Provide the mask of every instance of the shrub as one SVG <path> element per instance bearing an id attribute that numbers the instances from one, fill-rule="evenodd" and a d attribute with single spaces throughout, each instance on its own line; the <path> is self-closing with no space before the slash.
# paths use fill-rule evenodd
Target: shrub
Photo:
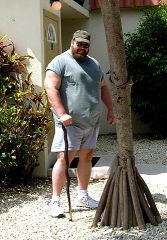
<path id="1" fill-rule="evenodd" d="M 144 123 L 149 123 L 152 128 L 152 132 L 155 136 L 162 137 L 167 137 L 167 110 L 167 99 L 166 95 L 167 87 L 167 50 L 166 46 L 167 32 L 167 4 L 163 4 L 158 7 L 152 8 L 144 12 L 144 15 L 141 20 L 137 29 L 137 33 L 126 34 L 125 47 L 127 59 L 128 70 L 129 74 L 132 78 L 134 84 L 132 88 L 132 109 L 139 117 Z"/>
<path id="2" fill-rule="evenodd" d="M 12 42 L 4 43 L 4 37 L 0 37 L 0 42 L 0 166 L 1 180 L 23 182 L 25 182 L 31 177 L 33 169 L 38 165 L 38 158 L 39 152 L 43 150 L 46 138 L 52 124 L 49 113 L 50 111 L 48 103 L 46 99 L 46 95 L 44 91 L 36 92 L 35 87 L 31 80 L 31 73 L 27 73 L 26 68 L 28 61 L 33 57 L 29 56 L 21 56 L 16 53 L 14 45 Z"/>

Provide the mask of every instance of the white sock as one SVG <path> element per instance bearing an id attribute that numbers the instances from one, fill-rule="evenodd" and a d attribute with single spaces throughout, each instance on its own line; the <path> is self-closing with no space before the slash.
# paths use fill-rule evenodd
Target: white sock
<path id="1" fill-rule="evenodd" d="M 87 190 L 82 190 L 78 189 L 78 198 L 81 198 L 87 195 Z"/>
<path id="2" fill-rule="evenodd" d="M 51 199 L 52 202 L 56 201 L 60 201 L 60 196 L 52 195 L 52 201 Z"/>

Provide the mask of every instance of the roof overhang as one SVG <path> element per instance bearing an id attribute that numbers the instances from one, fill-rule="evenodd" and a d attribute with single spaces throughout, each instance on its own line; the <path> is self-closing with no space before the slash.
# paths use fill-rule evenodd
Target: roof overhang
<path id="1" fill-rule="evenodd" d="M 69 19 L 73 18 L 74 19 L 85 18 L 89 18 L 89 12 L 86 8 L 81 6 L 77 3 L 75 1 L 69 0 L 62 0 L 61 3 L 62 3 L 61 14 L 61 18 L 64 19 Z"/>
<path id="2" fill-rule="evenodd" d="M 148 1 L 144 0 L 120 0 L 119 3 L 121 8 L 129 8 L 140 7 L 144 7 L 155 6 L 160 4 L 160 2 L 162 2 L 166 3 L 167 1 L 167 0 L 146 0 Z M 100 7 L 99 1 L 97 0 L 91 0 L 89 1 L 90 5 L 90 10 L 92 10 L 99 9 Z"/>

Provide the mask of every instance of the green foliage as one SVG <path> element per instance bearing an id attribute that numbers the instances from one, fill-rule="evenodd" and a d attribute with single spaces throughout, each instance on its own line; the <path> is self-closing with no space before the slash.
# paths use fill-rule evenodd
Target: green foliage
<path id="1" fill-rule="evenodd" d="M 141 20 L 137 29 L 137 33 L 126 34 L 125 46 L 127 59 L 128 70 L 129 74 L 132 78 L 134 84 L 132 88 L 132 108 L 134 112 L 138 114 L 139 118 L 143 121 L 150 124 L 152 127 L 152 133 L 157 136 L 162 137 L 167 137 L 167 96 L 167 50 L 167 8 L 167 4 L 163 4 L 158 7 L 152 8 L 144 12 L 144 15 Z"/>
<path id="2" fill-rule="evenodd" d="M 25 182 L 31 175 L 33 170 L 38 164 L 38 153 L 44 149 L 45 140 L 52 124 L 50 117 L 50 111 L 48 103 L 46 99 L 46 95 L 44 91 L 36 92 L 34 85 L 31 80 L 31 73 L 27 73 L 26 68 L 26 61 L 31 59 L 31 56 L 21 56 L 17 54 L 13 43 L 6 44 L 3 42 L 4 38 L 3 36 L 0 40 L 0 168 L 1 180 L 12 181 L 21 181 Z"/>

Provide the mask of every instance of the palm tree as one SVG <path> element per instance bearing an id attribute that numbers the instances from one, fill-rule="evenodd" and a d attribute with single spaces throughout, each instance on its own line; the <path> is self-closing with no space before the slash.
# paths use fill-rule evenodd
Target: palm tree
<path id="1" fill-rule="evenodd" d="M 161 217 L 158 211 L 152 196 L 146 184 L 140 175 L 135 165 L 135 161 L 133 147 L 133 138 L 131 116 L 131 89 L 132 83 L 128 77 L 124 45 L 122 28 L 120 15 L 119 0 L 99 0 L 105 30 L 108 49 L 112 84 L 113 105 L 116 118 L 116 124 L 118 148 L 117 156 L 111 168 L 110 175 L 104 189 L 94 219 L 93 224 L 94 228 L 100 222 L 101 226 L 120 227 L 127 229 L 133 226 L 139 226 L 140 229 L 145 229 L 146 223 L 150 223 L 156 225 L 162 222 Z"/>

